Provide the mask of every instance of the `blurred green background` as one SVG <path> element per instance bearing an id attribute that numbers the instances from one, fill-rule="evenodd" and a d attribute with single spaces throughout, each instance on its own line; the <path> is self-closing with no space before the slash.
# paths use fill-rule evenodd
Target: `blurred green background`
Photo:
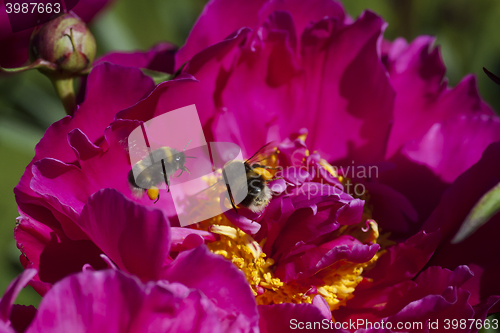
<path id="1" fill-rule="evenodd" d="M 466 73 L 475 73 L 478 78 L 480 92 L 486 101 L 496 109 L 500 111 L 500 88 L 490 81 L 482 71 L 483 66 L 500 75 L 500 0 L 346 0 L 344 4 L 349 14 L 355 18 L 365 9 L 369 8 L 380 14 L 389 24 L 384 37 L 390 40 L 403 35 L 408 41 L 422 34 L 437 35 L 436 44 L 440 46 L 445 63 L 450 84 L 454 87 Z M 57 99 L 48 79 L 36 72 L 27 72 L 0 80 L 0 180 L 0 292 L 4 291 L 8 284 L 22 269 L 18 259 L 19 254 L 13 239 L 13 230 L 18 213 L 12 190 L 34 154 L 34 147 L 48 126 L 66 114 Z M 98 42 L 98 55 L 114 50 L 125 50 L 146 49 L 160 41 L 168 41 L 181 46 L 207 0 L 151 0 L 147 1 L 117 0 L 114 4 L 100 14 L 90 26 Z M 38 304 L 39 298 L 33 290 L 26 288 L 17 300 L 22 304 Z"/>

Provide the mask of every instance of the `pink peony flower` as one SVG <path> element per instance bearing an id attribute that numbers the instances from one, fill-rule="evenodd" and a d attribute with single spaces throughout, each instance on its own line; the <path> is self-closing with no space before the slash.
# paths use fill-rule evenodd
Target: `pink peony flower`
<path id="1" fill-rule="evenodd" d="M 161 68 L 155 67 L 153 59 L 171 54 L 169 48 L 156 48 L 145 54 L 113 54 L 105 56 L 87 78 L 85 99 L 72 117 L 66 117 L 51 126 L 36 148 L 36 154 L 15 190 L 21 216 L 15 232 L 23 266 L 38 268 L 38 275 L 29 283 L 47 297 L 67 275 L 91 267 L 96 270 L 115 266 L 146 281 L 172 280 L 168 272 L 178 259 L 200 250 L 205 242 L 209 250 L 229 260 L 242 271 L 258 305 L 260 331 L 268 332 L 290 329 L 290 320 L 317 322 L 334 318 L 339 324 L 358 319 L 392 323 L 395 332 L 397 322 L 421 322 L 424 326 L 434 319 L 484 319 L 489 312 L 498 311 L 498 258 L 493 256 L 497 216 L 463 243 L 452 246 L 449 242 L 474 203 L 499 180 L 499 119 L 478 95 L 473 77 L 467 77 L 453 90 L 445 85 L 443 64 L 431 37 L 421 37 L 409 44 L 399 39 L 391 43 L 381 39 L 385 22 L 369 10 L 355 20 L 347 17 L 337 1 L 243 1 L 211 0 L 196 23 L 185 46 L 175 54 L 175 64 L 167 63 Z M 126 181 L 131 167 L 123 140 L 142 122 L 192 103 L 197 107 L 207 140 L 236 142 L 249 157 L 270 140 L 278 143 L 276 159 L 283 177 L 269 184 L 276 194 L 264 211 L 258 215 L 240 208 L 239 214 L 229 211 L 194 228 L 179 228 L 169 193 L 162 193 L 160 206 L 145 196 L 136 199 Z M 156 86 L 136 66 L 172 72 L 187 63 L 180 76 Z M 349 192 L 349 184 L 360 184 L 365 191 L 359 194 Z M 372 167 L 377 171 L 370 175 L 356 172 Z M 184 275 L 183 279 L 191 278 L 204 284 L 203 277 Z"/>

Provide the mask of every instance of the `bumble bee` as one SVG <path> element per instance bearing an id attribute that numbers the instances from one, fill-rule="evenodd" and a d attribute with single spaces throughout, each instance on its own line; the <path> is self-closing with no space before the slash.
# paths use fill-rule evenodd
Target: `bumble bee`
<path id="1" fill-rule="evenodd" d="M 159 192 L 158 185 L 165 181 L 169 192 L 170 179 L 177 170 L 181 170 L 181 172 L 177 177 L 181 176 L 183 172 L 191 173 L 185 165 L 186 158 L 195 158 L 194 156 L 185 156 L 185 150 L 191 141 L 184 148 L 182 153 L 173 148 L 167 147 L 161 147 L 151 152 L 144 158 L 135 164 L 130 171 L 128 175 L 128 181 L 135 195 L 140 196 L 146 191 L 150 199 L 158 201 L 160 197 Z"/>
<path id="2" fill-rule="evenodd" d="M 244 161 L 231 161 L 225 164 L 222 170 L 222 176 L 229 195 L 229 200 L 234 210 L 238 213 L 234 198 L 244 198 L 238 205 L 249 209 L 255 213 L 261 213 L 269 203 L 272 197 L 272 193 L 267 184 L 270 180 L 278 179 L 273 176 L 269 170 L 276 170 L 276 168 L 259 164 L 264 160 L 256 161 L 253 159 L 260 153 L 264 155 L 263 150 L 272 143 L 268 143 L 260 149 L 250 158 Z M 239 175 L 238 170 L 242 170 L 242 163 L 245 171 L 244 175 Z M 267 156 L 266 159 L 271 156 Z"/>

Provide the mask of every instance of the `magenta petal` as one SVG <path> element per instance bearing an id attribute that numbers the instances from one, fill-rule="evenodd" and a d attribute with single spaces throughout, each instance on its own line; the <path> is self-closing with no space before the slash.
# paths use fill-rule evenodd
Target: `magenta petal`
<path id="1" fill-rule="evenodd" d="M 361 244 L 358 240 L 350 236 L 344 235 L 332 241 L 320 245 L 320 246 L 307 245 L 301 246 L 298 242 L 289 254 L 279 260 L 275 273 L 282 281 L 287 282 L 310 277 L 340 260 L 356 263 L 361 263 L 369 261 L 376 253 L 380 248 L 379 244 L 369 245 Z"/>
<path id="2" fill-rule="evenodd" d="M 109 126 L 118 111 L 125 109 L 135 104 L 146 94 L 154 88 L 154 82 L 138 69 L 119 66 L 108 63 L 95 66 L 87 78 L 87 89 L 85 99 L 72 118 L 66 117 L 55 123 L 49 128 L 36 148 L 36 160 L 46 157 L 52 157 L 67 162 L 73 161 L 74 155 L 69 145 L 60 144 L 67 141 L 66 137 L 71 130 L 77 128 L 87 136 L 90 141 L 95 143 L 98 139 L 102 138 L 105 128 Z"/>
<path id="3" fill-rule="evenodd" d="M 226 325 L 236 325 L 233 327 L 250 327 L 258 322 L 258 316 L 255 298 L 243 273 L 239 270 L 230 262 L 220 256 L 210 253 L 205 246 L 201 246 L 192 250 L 180 253 L 176 259 L 167 269 L 163 274 L 163 278 L 171 282 L 181 282 L 189 288 L 195 288 L 201 290 L 209 299 L 213 299 L 219 308 L 224 310 L 218 315 L 226 320 Z"/>
<path id="4" fill-rule="evenodd" d="M 446 69 L 442 61 L 439 48 L 432 48 L 435 37 L 425 36 L 419 36 L 408 46 L 395 45 L 396 50 L 389 54 L 389 60 L 388 69 L 392 85 L 396 92 L 396 97 L 394 115 L 394 123 L 388 145 L 387 157 L 391 157 L 406 143 L 421 137 L 436 123 L 442 122 L 454 117 L 484 114 L 493 115 L 492 111 L 482 102 L 477 90 L 475 77 L 470 76 L 466 77 L 453 89 L 448 88 L 443 80 Z"/>
<path id="5" fill-rule="evenodd" d="M 14 330 L 9 324 L 8 324 L 1 321 L 0 322 L 0 333 L 19 333 L 15 331 Z"/>
<path id="6" fill-rule="evenodd" d="M 153 47 L 147 51 L 143 52 L 142 51 L 132 52 L 115 52 L 109 53 L 96 60 L 93 64 L 97 64 L 103 62 L 109 62 L 118 65 L 128 67 L 146 68 L 152 70 L 168 73 L 174 73 L 174 56 L 177 48 L 173 45 L 168 43 L 162 42 Z"/>
<path id="7" fill-rule="evenodd" d="M 7 323 L 9 319 L 14 301 L 19 293 L 37 273 L 36 269 L 32 269 L 28 268 L 21 273 L 18 277 L 9 284 L 4 295 L 0 300 L 0 321 Z"/>
<path id="8" fill-rule="evenodd" d="M 95 272 L 85 272 L 68 277 L 59 283 L 45 296 L 40 305 L 38 312 L 31 325 L 26 332 L 30 333 L 41 332 L 109 332 L 114 333 L 131 332 L 198 332 L 204 329 L 208 332 L 219 332 L 220 330 L 213 304 L 196 290 L 190 290 L 179 284 L 156 283 L 143 284 L 136 279 L 116 270 L 106 270 Z"/>
<path id="9" fill-rule="evenodd" d="M 32 176 L 32 167 L 35 162 L 46 157 L 50 157 L 67 163 L 74 162 L 75 154 L 68 141 L 68 134 L 77 127 L 87 138 L 89 142 L 94 143 L 102 139 L 104 131 L 114 119 L 117 112 L 134 104 L 154 87 L 154 82 L 137 68 L 127 68 L 107 63 L 96 66 L 88 76 L 87 92 L 85 100 L 79 107 L 72 118 L 68 116 L 51 125 L 35 149 L 35 157 L 26 170 L 15 190 L 17 201 L 20 208 L 28 215 L 28 202 L 39 196 L 30 189 L 30 183 Z"/>
<path id="10" fill-rule="evenodd" d="M 332 314 L 328 304 L 324 298 L 320 295 L 316 295 L 313 299 L 312 304 L 318 308 L 321 312 L 322 315 L 329 320 L 333 319 L 332 318 Z"/>
<path id="11" fill-rule="evenodd" d="M 326 160 L 340 159 L 353 160 L 358 164 L 381 160 L 385 153 L 385 147 L 390 128 L 394 99 L 394 92 L 387 77 L 386 71 L 379 58 L 378 42 L 386 25 L 381 18 L 371 12 L 364 12 L 353 24 L 342 29 L 339 22 L 331 19 L 321 21 L 306 30 L 302 38 L 302 62 L 305 74 L 306 89 L 302 103 L 296 103 L 297 97 L 291 98 L 297 106 L 292 108 L 287 116 L 292 120 L 290 127 L 299 129 L 306 126 L 309 130 L 308 146 L 319 151 Z M 335 142 L 334 149 L 330 142 Z"/>
<path id="12" fill-rule="evenodd" d="M 215 44 L 224 39 L 235 31 L 243 27 L 252 27 L 257 24 L 259 10 L 265 1 L 263 0 L 252 1 L 238 0 L 216 0 L 209 3 L 204 9 L 191 31 L 185 45 L 180 49 L 176 55 L 176 63 L 178 67 L 190 59 L 197 53 L 211 45 Z"/>
<path id="13" fill-rule="evenodd" d="M 483 152 L 489 144 L 500 140 L 500 119 L 496 116 L 478 115 L 476 116 L 466 116 L 456 117 L 448 120 L 443 123 L 437 123 L 433 125 L 421 139 L 406 144 L 403 149 L 403 153 L 413 161 L 425 165 L 443 180 L 448 183 L 453 182 L 456 178 L 480 159 Z M 466 146 L 463 142 L 467 142 Z"/>
<path id="14" fill-rule="evenodd" d="M 311 0 L 306 2 L 299 0 L 288 0 L 284 1 L 267 1 L 262 7 L 259 12 L 260 22 L 265 21 L 272 12 L 279 11 L 288 12 L 293 19 L 296 29 L 296 35 L 300 37 L 307 26 L 326 17 L 339 19 L 337 20 L 342 23 L 345 19 L 345 13 L 341 3 L 335 1 L 323 0 Z"/>
<path id="15" fill-rule="evenodd" d="M 185 228 L 175 227 L 171 227 L 170 229 L 172 248 L 173 251 L 177 251 L 194 248 L 201 244 L 205 241 L 215 241 L 215 237 L 213 233 L 207 231 Z M 191 234 L 193 236 L 198 236 L 195 238 L 191 238 Z M 198 239 L 198 241 L 195 240 Z"/>
<path id="16" fill-rule="evenodd" d="M 158 279 L 170 249 L 170 242 L 169 221 L 160 210 L 146 208 L 128 200 L 120 193 L 112 189 L 104 189 L 91 196 L 82 213 L 79 224 L 97 246 L 121 268 L 137 276 L 145 281 Z"/>
<path id="17" fill-rule="evenodd" d="M 248 218 L 241 214 L 236 213 L 232 210 L 227 210 L 229 211 L 224 212 L 224 215 L 236 226 L 246 233 L 252 235 L 256 234 L 260 229 L 262 225 Z"/>

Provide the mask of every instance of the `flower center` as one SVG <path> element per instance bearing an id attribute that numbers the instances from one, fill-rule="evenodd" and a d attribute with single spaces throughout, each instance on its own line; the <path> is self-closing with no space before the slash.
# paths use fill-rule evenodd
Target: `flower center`
<path id="1" fill-rule="evenodd" d="M 266 305 L 286 303 L 312 303 L 313 298 L 317 295 L 321 295 L 327 302 L 331 311 L 345 305 L 348 300 L 353 298 L 355 289 L 365 278 L 361 275 L 365 270 L 370 269 L 385 250 L 378 251 L 370 260 L 360 263 L 356 263 L 345 260 L 340 260 L 310 277 L 288 282 L 282 281 L 275 273 L 276 268 L 275 261 L 262 251 L 266 238 L 259 243 L 251 236 L 235 226 L 223 214 L 201 223 L 199 227 L 219 235 L 219 239 L 206 245 L 212 252 L 221 255 L 235 264 L 245 275 L 259 305 Z M 356 225 L 342 226 L 334 233 L 333 237 L 338 237 L 346 235 L 353 237 L 363 244 L 374 244 L 380 241 L 377 223 L 371 219 L 371 207 L 368 203 L 370 194 L 365 193 L 361 199 L 365 200 L 362 221 Z M 335 169 L 321 158 L 319 165 L 342 183 L 348 181 L 336 173 Z M 207 184 L 214 183 L 213 179 L 207 179 Z"/>
<path id="2" fill-rule="evenodd" d="M 236 227 L 225 225 L 213 225 L 208 229 L 212 232 L 220 235 L 220 240 L 208 244 L 209 249 L 213 252 L 222 256 L 231 261 L 245 274 L 259 305 L 265 305 L 285 303 L 312 303 L 313 297 L 319 294 L 324 297 L 332 311 L 346 304 L 347 301 L 353 297 L 353 293 L 357 285 L 363 280 L 362 273 L 365 269 L 373 265 L 382 253 L 378 253 L 369 261 L 362 263 L 354 263 L 343 260 L 337 262 L 314 276 L 315 282 L 319 279 L 322 283 L 312 283 L 312 279 L 298 282 L 284 283 L 274 274 L 274 260 L 261 251 L 265 241 L 259 244 L 252 237 Z M 367 223 L 370 229 L 365 231 L 361 230 L 363 241 L 376 242 L 379 234 L 376 223 L 372 220 Z M 219 222 L 229 224 L 228 220 Z M 356 230 L 349 230 L 355 233 Z"/>

